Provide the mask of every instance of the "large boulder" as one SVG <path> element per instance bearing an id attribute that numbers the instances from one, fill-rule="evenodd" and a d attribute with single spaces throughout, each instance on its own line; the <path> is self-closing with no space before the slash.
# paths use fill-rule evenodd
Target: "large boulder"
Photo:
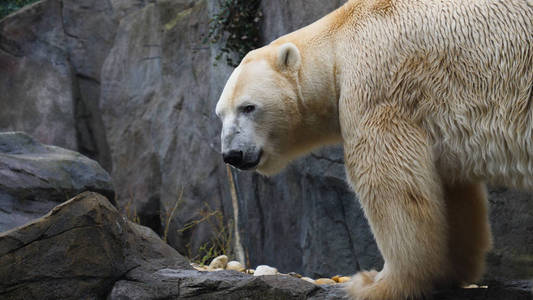
<path id="1" fill-rule="evenodd" d="M 29 136 L 20 132 L 0 133 L 0 232 L 22 225 L 35 218 L 41 217 L 55 206 L 84 191 L 95 191 L 101 193 L 114 200 L 114 190 L 110 176 L 98 163 L 78 153 L 58 147 L 45 145 L 39 143 Z"/>
<path id="2" fill-rule="evenodd" d="M 112 290 L 114 283 L 134 270 L 141 270 L 148 273 L 164 268 L 174 268 L 186 270 L 191 268 L 188 262 L 172 248 L 159 239 L 155 233 L 149 229 L 135 224 L 122 217 L 106 198 L 96 193 L 86 192 L 56 207 L 46 215 L 25 226 L 0 234 L 0 294 L 3 299 L 102 299 Z"/>

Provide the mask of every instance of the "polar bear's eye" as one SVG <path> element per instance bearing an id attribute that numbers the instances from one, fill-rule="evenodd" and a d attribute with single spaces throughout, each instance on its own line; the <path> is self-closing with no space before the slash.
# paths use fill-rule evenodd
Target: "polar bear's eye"
<path id="1" fill-rule="evenodd" d="M 242 108 L 242 112 L 246 113 L 250 113 L 254 111 L 255 110 L 255 106 L 253 105 L 247 105 L 243 107 Z"/>

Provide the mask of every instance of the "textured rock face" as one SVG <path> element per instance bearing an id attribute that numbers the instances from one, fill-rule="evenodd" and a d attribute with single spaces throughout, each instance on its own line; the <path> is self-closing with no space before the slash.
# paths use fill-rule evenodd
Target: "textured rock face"
<path id="1" fill-rule="evenodd" d="M 0 232 L 22 225 L 31 220 L 42 216 L 55 206 L 82 192 L 87 190 L 99 192 L 114 200 L 114 191 L 110 176 L 97 162 L 75 152 L 57 147 L 44 145 L 37 142 L 29 136 L 22 133 L 14 132 L 10 133 L 0 133 Z"/>
<path id="2" fill-rule="evenodd" d="M 327 300 L 338 300 L 347 299 L 343 289 L 343 285 L 315 285 L 304 280 L 285 275 L 252 276 L 232 271 L 202 272 L 191 270 L 184 270 L 165 268 L 155 272 L 149 277 L 138 271 L 129 272 L 124 279 L 117 282 L 107 299 L 208 299 L 217 300 L 222 299 L 233 300 L 248 299 L 283 300 L 288 299 Z M 532 282 L 520 281 L 506 283 L 496 282 L 491 282 L 488 288 L 462 289 L 435 291 L 432 299 L 439 300 L 530 300 L 533 295 L 531 292 Z"/>
<path id="3" fill-rule="evenodd" d="M 490 215 L 494 239 L 493 244 L 493 250 L 489 253 L 487 261 L 487 273 L 485 277 L 494 279 L 511 278 L 529 279 L 533 278 L 533 193 L 518 192 L 502 188 L 490 188 L 489 193 Z"/>
<path id="4" fill-rule="evenodd" d="M 224 207 L 224 198 L 227 194 L 225 168 L 218 154 L 218 128 L 213 109 L 218 95 L 211 95 L 208 86 L 212 64 L 210 49 L 201 43 L 202 35 L 206 33 L 208 18 L 208 7 L 206 1 L 160 1 L 128 15 L 121 20 L 116 41 L 103 65 L 102 74 L 102 95 L 100 104 L 113 160 L 112 175 L 115 179 L 122 205 L 132 202 L 136 207 L 142 222 L 156 228 L 167 219 L 173 208 L 178 205 L 168 231 L 169 242 L 183 253 L 188 253 L 188 248 L 196 249 L 212 237 L 212 227 L 206 223 L 199 224 L 193 230 L 182 233 L 178 232 L 185 224 L 202 217 L 199 211 L 207 205 L 213 210 L 218 210 L 228 215 L 230 206 Z"/>
<path id="5" fill-rule="evenodd" d="M 65 37 L 61 20 L 61 1 L 51 0 L 43 2 L 39 2 L 11 16 L 0 21 L 0 90 L 2 94 L 0 98 L 0 131 L 16 130 L 30 133 L 41 142 L 58 145 L 73 150 L 77 149 L 73 104 L 72 73 L 65 48 Z"/>
<path id="6" fill-rule="evenodd" d="M 107 199 L 95 193 L 84 193 L 55 208 L 45 216 L 23 227 L 0 234 L 0 297 L 7 299 L 82 299 L 104 298 L 112 288 L 115 281 L 135 270 L 146 272 L 166 267 L 185 269 L 190 268 L 189 263 L 173 249 L 162 241 L 149 229 L 129 222 L 120 215 Z"/>

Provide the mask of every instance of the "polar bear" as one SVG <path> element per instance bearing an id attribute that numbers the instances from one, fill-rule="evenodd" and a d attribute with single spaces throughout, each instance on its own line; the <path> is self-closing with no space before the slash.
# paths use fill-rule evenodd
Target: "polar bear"
<path id="1" fill-rule="evenodd" d="M 488 221 L 485 182 L 520 188 L 533 188 L 533 3 L 529 0 L 353 0 L 313 24 L 284 36 L 264 47 L 250 52 L 230 76 L 217 104 L 216 113 L 222 121 L 221 143 L 224 161 L 236 167 L 269 175 L 279 172 L 289 161 L 321 145 L 343 143 L 348 181 L 358 196 L 385 262 L 381 271 L 362 271 L 354 276 L 347 290 L 353 299 L 392 300 L 425 295 L 436 287 L 461 285 L 478 280 L 483 271 L 485 253 L 491 248 L 491 235 Z"/>

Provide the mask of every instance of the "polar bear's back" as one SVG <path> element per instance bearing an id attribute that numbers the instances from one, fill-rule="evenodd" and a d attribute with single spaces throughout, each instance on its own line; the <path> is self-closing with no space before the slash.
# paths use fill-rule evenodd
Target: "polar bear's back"
<path id="1" fill-rule="evenodd" d="M 420 1 L 393 1 L 396 5 L 392 13 L 368 18 L 360 28 L 355 27 L 354 39 L 348 39 L 343 52 L 353 53 L 345 57 L 343 75 L 355 78 L 354 90 L 356 105 L 368 108 L 377 104 L 390 103 L 399 107 L 424 127 L 431 138 L 443 175 L 452 179 L 475 178 L 517 187 L 533 187 L 533 83 L 533 2 L 526 0 L 465 0 L 445 1 L 424 0 Z M 350 61 L 366 62 L 357 66 L 350 65 Z"/>
<path id="2" fill-rule="evenodd" d="M 533 6 L 522 0 L 517 1 L 474 1 L 464 4 L 463 12 L 467 14 L 466 21 L 461 22 L 458 13 L 448 15 L 450 24 L 447 28 L 453 32 L 452 39 L 448 41 L 448 47 L 453 50 L 446 59 L 444 71 L 446 86 L 435 86 L 433 99 L 437 105 L 426 123 L 438 144 L 435 151 L 444 151 L 440 154 L 445 166 L 455 166 L 447 176 L 461 175 L 465 178 L 475 178 L 486 179 L 493 183 L 517 187 L 533 188 Z M 445 160 L 454 160 L 453 164 Z"/>

